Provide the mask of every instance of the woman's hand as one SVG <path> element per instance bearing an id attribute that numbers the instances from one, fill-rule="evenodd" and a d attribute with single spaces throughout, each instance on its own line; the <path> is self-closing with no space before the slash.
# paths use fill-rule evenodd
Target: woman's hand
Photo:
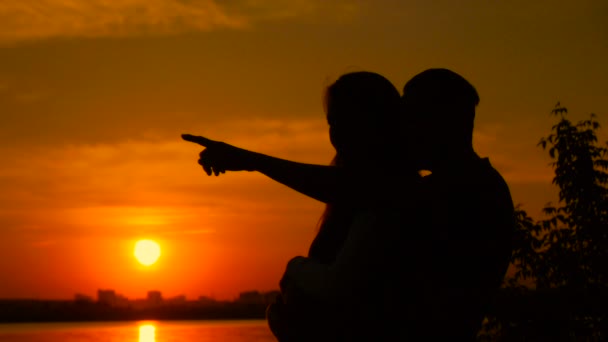
<path id="1" fill-rule="evenodd" d="M 209 176 L 212 174 L 218 175 L 227 171 L 255 171 L 255 162 L 257 158 L 257 153 L 242 149 L 222 142 L 216 141 L 200 136 L 196 136 L 188 134 L 183 134 L 182 137 L 183 140 L 195 143 L 206 148 L 200 153 L 198 162 Z"/>

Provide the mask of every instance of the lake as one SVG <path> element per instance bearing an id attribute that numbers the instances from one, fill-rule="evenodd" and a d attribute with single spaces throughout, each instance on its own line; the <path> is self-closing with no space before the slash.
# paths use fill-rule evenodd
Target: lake
<path id="1" fill-rule="evenodd" d="M 269 329 L 265 320 L 227 320 L 225 321 L 148 321 L 126 322 L 97 322 L 75 323 L 42 323 L 0 324 L 0 341 L 5 342 L 133 342 L 181 342 L 196 341 L 205 342 L 209 341 L 236 342 L 267 342 L 276 341 Z"/>

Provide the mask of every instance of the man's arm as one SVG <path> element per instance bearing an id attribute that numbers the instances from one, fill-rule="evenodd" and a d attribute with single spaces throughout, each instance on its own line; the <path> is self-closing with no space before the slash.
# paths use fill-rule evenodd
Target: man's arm
<path id="1" fill-rule="evenodd" d="M 373 211 L 369 210 L 358 215 L 349 230 L 348 237 L 335 262 L 329 265 L 321 264 L 313 259 L 302 257 L 297 257 L 289 261 L 282 284 L 294 292 L 297 298 L 298 293 L 325 301 L 344 300 L 352 299 L 363 288 L 372 281 L 380 281 L 377 276 L 377 272 L 382 264 L 390 262 L 387 257 L 387 251 L 398 234 L 394 234 L 400 227 L 400 214 L 395 210 L 389 210 Z"/>

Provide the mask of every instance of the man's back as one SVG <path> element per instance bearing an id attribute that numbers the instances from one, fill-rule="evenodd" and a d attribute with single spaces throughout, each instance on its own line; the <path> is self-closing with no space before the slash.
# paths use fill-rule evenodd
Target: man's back
<path id="1" fill-rule="evenodd" d="M 421 211 L 417 220 L 420 224 L 408 245 L 412 245 L 412 249 L 406 252 L 410 261 L 412 278 L 410 283 L 413 291 L 413 310 L 409 313 L 414 335 L 464 339 L 473 339 L 480 326 L 488 298 L 500 285 L 509 263 L 514 225 L 513 204 L 508 187 L 498 172 L 492 167 L 487 159 L 476 158 L 472 161 L 453 166 L 448 170 L 434 172 L 425 179 Z"/>

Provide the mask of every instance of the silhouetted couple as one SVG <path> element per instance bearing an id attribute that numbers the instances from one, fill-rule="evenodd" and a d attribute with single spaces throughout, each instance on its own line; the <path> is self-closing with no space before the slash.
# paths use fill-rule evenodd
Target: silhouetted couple
<path id="1" fill-rule="evenodd" d="M 376 73 L 356 72 L 343 75 L 327 89 L 325 103 L 330 139 L 337 153 L 330 166 L 304 164 L 275 158 L 197 136 L 183 135 L 183 139 L 204 145 L 198 161 L 208 175 L 218 175 L 227 171 L 257 171 L 308 196 L 327 204 L 318 233 L 311 245 L 308 257 L 294 257 L 288 264 L 280 284 L 282 296 L 266 310 L 269 326 L 279 341 L 365 341 L 432 340 L 459 341 L 474 340 L 482 322 L 485 308 L 492 293 L 500 286 L 511 256 L 511 236 L 514 230 L 513 205 L 507 184 L 486 158 L 480 158 L 473 149 L 472 142 L 474 116 L 479 97 L 474 87 L 460 75 L 445 69 L 429 69 L 412 78 L 404 87 L 402 96 L 388 80 Z"/>

